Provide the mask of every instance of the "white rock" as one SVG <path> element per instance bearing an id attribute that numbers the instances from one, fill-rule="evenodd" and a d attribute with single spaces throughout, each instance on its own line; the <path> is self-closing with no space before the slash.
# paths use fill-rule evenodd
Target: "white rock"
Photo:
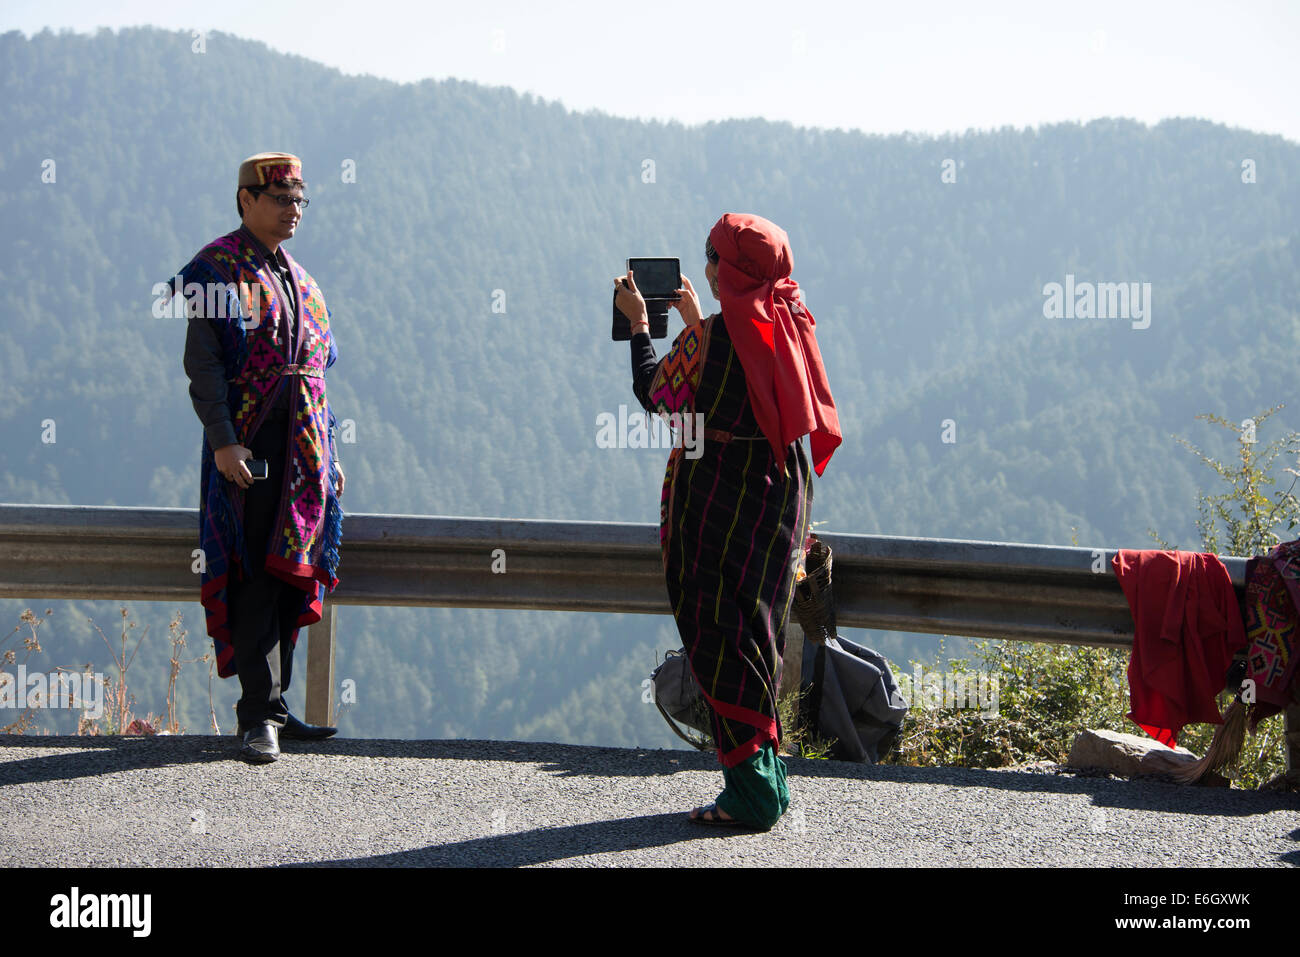
<path id="1" fill-rule="evenodd" d="M 1080 733 L 1073 742 L 1067 763 L 1070 767 L 1082 769 L 1086 768 L 1103 770 L 1113 774 L 1129 777 L 1144 773 L 1141 759 L 1154 751 L 1183 756 L 1183 760 L 1194 761 L 1197 757 L 1185 748 L 1170 749 L 1154 739 L 1136 735 L 1106 730 L 1090 729 Z"/>

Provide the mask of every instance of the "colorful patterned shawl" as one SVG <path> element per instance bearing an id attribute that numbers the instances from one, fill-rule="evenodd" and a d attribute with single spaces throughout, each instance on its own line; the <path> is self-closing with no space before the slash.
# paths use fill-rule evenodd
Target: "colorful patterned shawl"
<path id="1" fill-rule="evenodd" d="M 1246 653 L 1247 677 L 1254 681 L 1256 700 L 1250 714 L 1252 727 L 1265 718 L 1284 709 L 1290 702 L 1297 661 L 1297 611 L 1300 607 L 1300 540 L 1277 545 L 1265 557 L 1251 559 L 1247 567 L 1247 585 L 1244 615 L 1248 643 Z"/>
<path id="2" fill-rule="evenodd" d="M 666 417 L 672 414 L 691 415 L 695 413 L 694 398 L 699 386 L 703 357 L 706 351 L 714 318 L 710 317 L 700 323 L 688 326 L 676 337 L 667 356 L 660 362 L 649 389 L 650 398 L 654 413 Z M 676 475 L 684 455 L 683 442 L 675 441 L 670 453 L 661 490 L 660 517 L 660 534 L 661 554 L 666 570 L 668 566 L 668 552 L 671 536 L 671 521 Z"/>
<path id="3" fill-rule="evenodd" d="M 197 290 L 206 300 L 207 283 L 227 284 L 217 301 L 223 304 L 226 318 L 208 318 L 217 334 L 225 357 L 231 418 L 240 444 L 248 446 L 266 417 L 278 387 L 292 388 L 290 440 L 279 512 L 267 545 L 265 570 L 304 591 L 298 626 L 307 626 L 320 621 L 325 594 L 336 587 L 343 514 L 335 493 L 337 474 L 331 428 L 335 422 L 326 398 L 324 372 L 337 358 L 324 297 L 312 277 L 285 252 L 297 289 L 298 315 L 287 320 L 295 323 L 297 350 L 291 365 L 282 331 L 282 304 L 269 266 L 243 229 L 210 242 L 179 274 L 177 291 L 190 299 Z M 236 673 L 228 623 L 227 585 L 231 575 L 239 575 L 248 564 L 243 537 L 244 492 L 215 471 L 214 451 L 204 436 L 201 465 L 200 538 L 206 565 L 201 577 L 201 601 L 205 609 L 208 633 L 214 640 L 221 677 Z"/>

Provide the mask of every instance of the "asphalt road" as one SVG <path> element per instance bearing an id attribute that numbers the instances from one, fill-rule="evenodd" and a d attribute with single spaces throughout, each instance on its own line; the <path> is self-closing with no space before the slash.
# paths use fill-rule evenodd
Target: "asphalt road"
<path id="1" fill-rule="evenodd" d="M 788 759 L 792 807 L 775 830 L 761 835 L 689 823 L 688 809 L 713 800 L 722 784 L 714 756 L 675 751 L 617 749 L 520 742 L 337 739 L 324 742 L 287 742 L 280 762 L 255 768 L 235 759 L 235 738 L 206 736 L 119 738 L 0 736 L 0 866 L 233 866 L 322 865 L 358 867 L 455 866 L 920 866 L 1300 867 L 1300 796 L 1129 781 L 1067 773 L 916 768 Z"/>

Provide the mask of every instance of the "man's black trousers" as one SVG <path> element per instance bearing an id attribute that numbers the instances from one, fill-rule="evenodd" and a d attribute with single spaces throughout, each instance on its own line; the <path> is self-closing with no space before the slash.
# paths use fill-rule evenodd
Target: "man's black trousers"
<path id="1" fill-rule="evenodd" d="M 228 586 L 228 618 L 236 668 L 242 693 L 236 709 L 239 724 L 247 729 L 267 720 L 283 728 L 289 711 L 283 696 L 290 684 L 293 652 L 292 638 L 305 592 L 264 571 L 269 536 L 280 531 L 276 524 L 284 481 L 290 421 L 288 410 L 272 409 L 250 443 L 253 458 L 268 461 L 268 478 L 254 482 L 245 492 L 243 531 L 249 562 L 242 579 L 236 574 Z"/>

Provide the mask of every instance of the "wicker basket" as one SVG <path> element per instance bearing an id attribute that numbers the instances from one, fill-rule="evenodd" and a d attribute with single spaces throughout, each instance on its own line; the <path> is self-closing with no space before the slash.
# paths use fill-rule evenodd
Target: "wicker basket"
<path id="1" fill-rule="evenodd" d="M 810 534 L 805 554 L 805 577 L 796 582 L 793 602 L 795 614 L 807 638 L 816 643 L 837 637 L 834 599 L 831 587 L 832 565 L 832 552 L 829 546 Z"/>

